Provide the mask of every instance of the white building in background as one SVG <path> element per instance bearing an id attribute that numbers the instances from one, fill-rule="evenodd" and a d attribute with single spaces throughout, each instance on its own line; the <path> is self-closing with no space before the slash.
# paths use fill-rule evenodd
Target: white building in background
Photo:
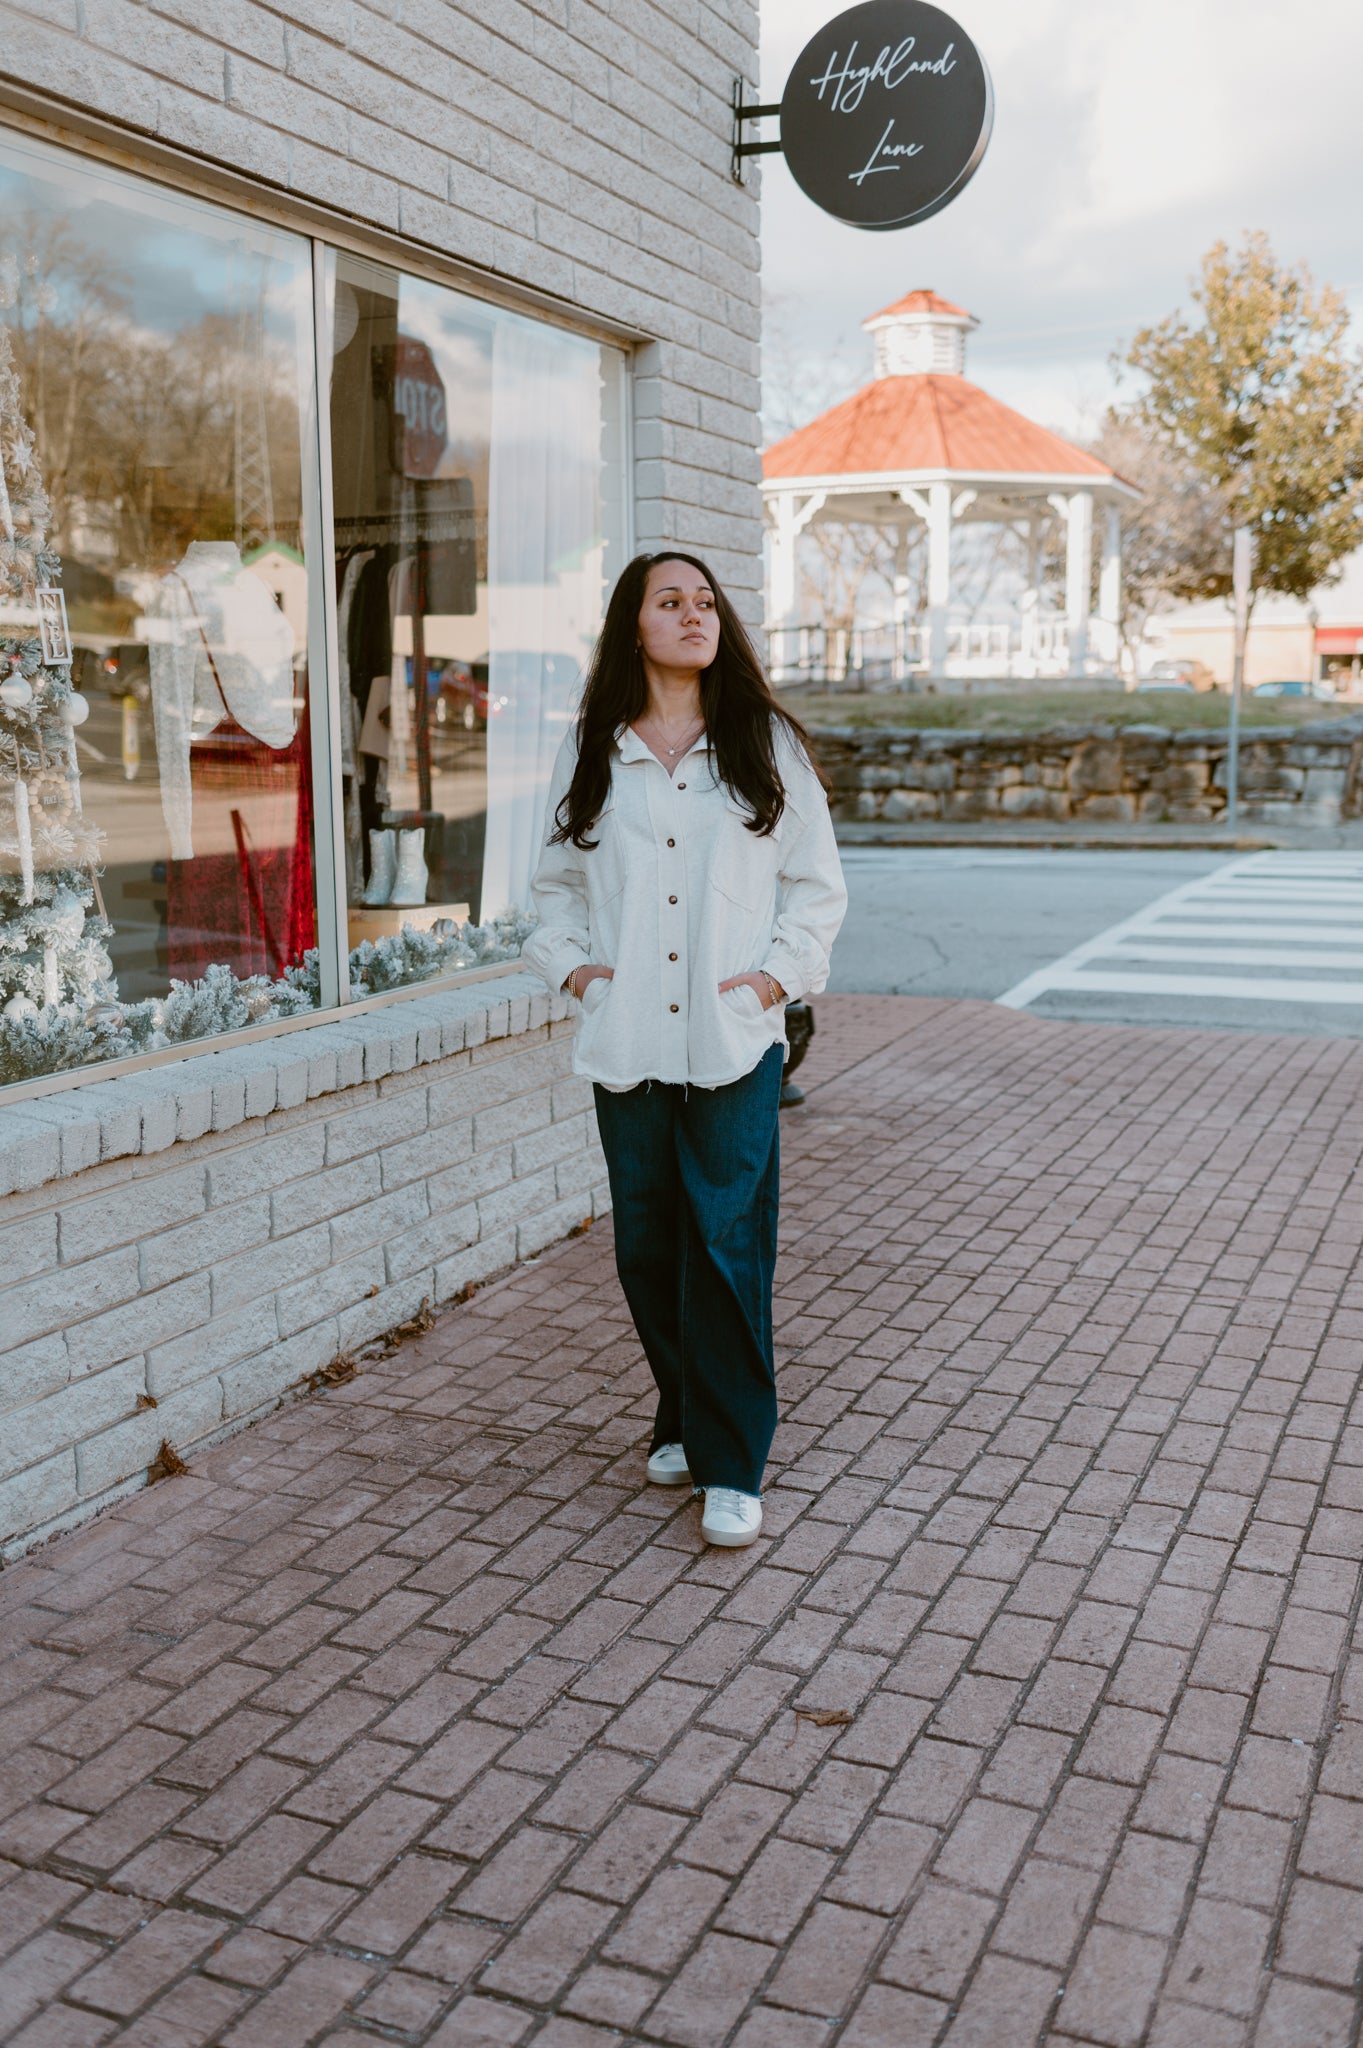
<path id="1" fill-rule="evenodd" d="M 856 393 L 765 451 L 763 489 L 768 525 L 767 625 L 776 680 L 823 676 L 836 681 L 859 669 L 868 679 L 1087 678 L 1117 673 L 1121 603 L 1121 512 L 1140 494 L 1097 458 L 1014 411 L 965 378 L 965 347 L 975 317 L 931 291 L 918 289 L 863 323 L 875 345 L 873 380 Z M 878 527 L 891 539 L 895 565 L 891 622 L 837 631 L 801 612 L 799 563 L 801 537 L 814 528 Z M 972 621 L 953 605 L 953 535 L 966 523 L 1010 526 L 1027 541 L 1027 587 L 1008 618 Z M 1064 611 L 1049 606 L 1040 587 L 1040 532 L 1052 514 L 1060 515 L 1067 540 Z M 916 530 L 927 530 L 926 607 L 915 617 L 908 562 Z M 1097 615 L 1092 616 L 1091 589 L 1095 520 L 1102 521 Z"/>
<path id="2" fill-rule="evenodd" d="M 1246 650 L 1246 682 L 1249 687 L 1268 681 L 1295 680 L 1329 683 L 1339 695 L 1363 696 L 1363 552 L 1362 548 L 1347 558 L 1338 582 L 1317 588 L 1308 602 L 1267 594 L 1259 596 L 1254 607 Z M 1178 606 L 1151 619 L 1145 632 L 1146 665 L 1154 660 L 1179 659 L 1202 663 L 1222 686 L 1230 683 L 1232 663 L 1232 619 L 1227 601 L 1220 599 Z"/>

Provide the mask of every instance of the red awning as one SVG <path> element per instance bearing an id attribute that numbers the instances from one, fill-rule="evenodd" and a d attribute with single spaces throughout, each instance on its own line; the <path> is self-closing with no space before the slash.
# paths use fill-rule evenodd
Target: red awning
<path id="1" fill-rule="evenodd" d="M 1363 652 L 1363 625 L 1334 626 L 1318 627 L 1315 633 L 1315 649 L 1317 653 L 1349 655 Z"/>

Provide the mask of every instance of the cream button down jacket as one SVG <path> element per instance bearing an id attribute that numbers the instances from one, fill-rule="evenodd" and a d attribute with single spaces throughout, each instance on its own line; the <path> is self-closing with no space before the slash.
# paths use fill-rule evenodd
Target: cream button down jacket
<path id="1" fill-rule="evenodd" d="M 556 991 L 581 964 L 609 965 L 614 979 L 594 978 L 585 989 L 574 1052 L 575 1071 L 617 1091 L 650 1079 L 713 1088 L 749 1073 L 773 1043 L 785 1043 L 783 1005 L 765 1009 L 751 986 L 719 994 L 718 982 L 751 970 L 769 971 L 793 1001 L 826 986 L 830 950 L 845 913 L 847 898 L 825 794 L 803 751 L 779 730 L 777 754 L 787 805 L 773 835 L 760 837 L 746 829 L 747 808 L 719 783 L 704 736 L 680 762 L 672 778 L 631 727 L 617 734 L 608 804 L 592 830 L 593 848 L 547 843 L 576 762 L 577 734 L 571 732 L 558 753 L 548 797 L 545 847 L 532 885 L 532 904 L 541 921 L 524 947 L 524 958 Z"/>

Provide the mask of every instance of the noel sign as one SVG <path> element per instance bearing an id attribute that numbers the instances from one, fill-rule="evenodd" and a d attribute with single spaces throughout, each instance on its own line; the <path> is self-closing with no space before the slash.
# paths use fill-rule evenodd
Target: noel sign
<path id="1" fill-rule="evenodd" d="M 735 144 L 735 157 L 780 148 L 800 188 L 820 208 L 846 224 L 868 230 L 897 229 L 928 218 L 958 195 L 981 162 L 992 130 L 993 96 L 987 66 L 970 38 L 950 15 L 923 0 L 864 0 L 830 21 L 807 43 L 791 70 L 780 104 L 780 144 Z M 746 109 L 735 106 L 739 121 L 778 109 Z"/>
<path id="2" fill-rule="evenodd" d="M 409 477 L 427 479 L 435 476 L 447 448 L 448 422 L 445 386 L 428 345 L 413 337 L 399 334 L 396 347 L 394 409 L 404 423 L 401 473 Z"/>

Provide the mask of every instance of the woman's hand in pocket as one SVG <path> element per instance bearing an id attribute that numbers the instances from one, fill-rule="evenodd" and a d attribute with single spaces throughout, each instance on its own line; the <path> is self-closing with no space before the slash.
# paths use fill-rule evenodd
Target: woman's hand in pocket
<path id="1" fill-rule="evenodd" d="M 614 970 L 604 965 L 586 964 L 573 970 L 564 985 L 565 991 L 581 1002 L 586 989 L 593 980 L 601 978 L 608 980 L 613 979 Z"/>
<path id="2" fill-rule="evenodd" d="M 762 1008 L 766 1010 L 785 999 L 785 991 L 772 978 L 762 971 L 750 971 L 724 980 L 719 985 L 719 992 L 723 994 L 742 986 L 750 987 L 757 995 Z"/>

